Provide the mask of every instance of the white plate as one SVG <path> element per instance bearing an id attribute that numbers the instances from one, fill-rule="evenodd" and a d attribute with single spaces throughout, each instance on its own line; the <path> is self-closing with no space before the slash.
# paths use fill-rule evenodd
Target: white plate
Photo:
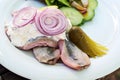
<path id="1" fill-rule="evenodd" d="M 13 46 L 10 42 L 5 34 L 4 29 L 4 25 L 6 21 L 10 21 L 11 17 L 11 12 L 25 6 L 29 6 L 29 5 L 38 7 L 45 6 L 36 1 L 30 0 L 27 1 L 23 0 L 0 0 L 0 44 L 0 63 L 7 68 L 15 73 L 27 78 L 35 80 L 80 80 L 91 80 L 96 79 L 100 77 L 104 76 L 112 72 L 118 68 L 120 67 L 120 59 L 119 61 L 120 53 L 120 49 L 119 51 L 120 45 L 120 11 L 117 9 L 119 8 L 117 4 L 115 3 L 116 1 L 119 2 L 119 0 L 108 0 L 110 1 L 102 0 L 98 0 L 98 6 L 96 10 L 96 14 L 93 20 L 89 22 L 82 26 L 82 29 L 93 39 L 103 45 L 107 46 L 109 49 L 108 53 L 104 56 L 99 58 L 91 59 L 91 66 L 88 68 L 84 70 L 80 71 L 76 71 L 71 69 L 67 67 L 62 64 L 57 64 L 53 66 L 42 64 L 37 61 L 33 56 L 31 52 L 25 52 L 18 49 Z"/>

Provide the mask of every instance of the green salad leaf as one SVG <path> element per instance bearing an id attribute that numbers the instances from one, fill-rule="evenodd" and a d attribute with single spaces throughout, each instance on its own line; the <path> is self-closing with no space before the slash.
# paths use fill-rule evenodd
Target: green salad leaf
<path id="1" fill-rule="evenodd" d="M 53 5 L 57 5 L 59 7 L 68 6 L 66 7 L 71 7 L 71 6 L 68 0 L 45 0 L 45 1 L 48 6 Z"/>
<path id="2" fill-rule="evenodd" d="M 45 0 L 46 4 L 49 6 L 53 4 L 54 4 L 55 0 Z"/>
<path id="3" fill-rule="evenodd" d="M 71 7 L 69 2 L 67 1 L 69 0 L 58 0 L 59 2 L 69 7 Z"/>

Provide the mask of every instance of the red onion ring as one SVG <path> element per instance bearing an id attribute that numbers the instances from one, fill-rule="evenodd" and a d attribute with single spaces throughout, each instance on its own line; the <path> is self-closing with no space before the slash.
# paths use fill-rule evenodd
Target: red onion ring
<path id="1" fill-rule="evenodd" d="M 33 21 L 36 15 L 37 11 L 37 9 L 32 7 L 26 7 L 18 11 L 17 12 L 13 17 L 14 17 L 13 20 L 13 25 L 17 26 L 18 27 L 22 27 L 28 24 L 28 23 Z"/>
<path id="2" fill-rule="evenodd" d="M 36 26 L 41 33 L 45 35 L 50 36 L 57 35 L 65 31 L 68 25 L 68 23 L 67 19 L 64 15 L 59 9 L 55 8 L 46 8 L 45 10 L 41 11 L 38 12 L 36 18 L 35 17 L 35 22 Z"/>

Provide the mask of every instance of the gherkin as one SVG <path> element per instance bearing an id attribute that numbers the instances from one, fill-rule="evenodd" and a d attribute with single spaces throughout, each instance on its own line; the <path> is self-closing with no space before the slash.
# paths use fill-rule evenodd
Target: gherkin
<path id="1" fill-rule="evenodd" d="M 89 37 L 87 35 L 81 28 L 77 27 L 72 27 L 69 32 L 68 34 L 69 38 L 69 40 L 73 42 L 77 47 L 83 51 L 90 57 L 98 57 L 102 56 L 106 54 L 108 49 L 104 46 L 98 43 L 97 43 L 94 41 Z"/>

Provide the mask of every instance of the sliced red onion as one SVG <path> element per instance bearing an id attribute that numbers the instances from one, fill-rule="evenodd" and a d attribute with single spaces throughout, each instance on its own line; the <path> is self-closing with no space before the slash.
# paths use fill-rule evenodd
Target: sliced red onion
<path id="1" fill-rule="evenodd" d="M 56 8 L 48 8 L 42 11 L 39 11 L 35 19 L 35 23 L 39 31 L 43 34 L 49 36 L 57 35 L 65 31 L 68 25 L 68 22 L 66 18 L 62 12 L 60 10 Z"/>
<path id="2" fill-rule="evenodd" d="M 13 16 L 11 17 L 14 17 L 20 12 L 18 11 L 13 11 L 11 15 Z"/>
<path id="3" fill-rule="evenodd" d="M 36 15 L 37 11 L 37 9 L 32 7 L 26 7 L 18 11 L 17 12 L 14 16 L 13 14 L 14 19 L 13 20 L 13 24 L 18 27 L 22 27 L 28 24 L 28 23 L 33 21 Z"/>

